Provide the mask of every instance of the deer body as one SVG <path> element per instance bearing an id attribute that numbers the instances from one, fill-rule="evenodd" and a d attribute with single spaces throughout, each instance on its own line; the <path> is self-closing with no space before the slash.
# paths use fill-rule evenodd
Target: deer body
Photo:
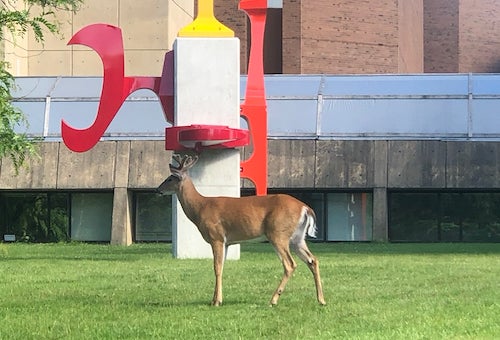
<path id="1" fill-rule="evenodd" d="M 182 159 L 177 155 L 173 155 L 180 167 L 170 166 L 172 174 L 159 186 L 158 191 L 163 194 L 175 192 L 187 217 L 196 225 L 204 240 L 210 244 L 212 248 L 216 281 L 212 304 L 218 307 L 222 302 L 222 270 L 226 252 L 229 245 L 265 236 L 272 244 L 281 260 L 284 268 L 284 274 L 280 283 L 271 299 L 271 305 L 275 305 L 284 289 L 287 282 L 297 265 L 290 253 L 290 246 L 308 266 L 312 272 L 315 280 L 318 303 L 325 305 L 319 270 L 318 261 L 309 250 L 305 242 L 305 235 L 314 236 L 316 229 L 314 211 L 304 203 L 288 195 L 249 196 L 240 198 L 224 197 L 205 197 L 200 194 L 187 174 L 187 169 L 194 165 L 197 159 L 187 156 Z"/>

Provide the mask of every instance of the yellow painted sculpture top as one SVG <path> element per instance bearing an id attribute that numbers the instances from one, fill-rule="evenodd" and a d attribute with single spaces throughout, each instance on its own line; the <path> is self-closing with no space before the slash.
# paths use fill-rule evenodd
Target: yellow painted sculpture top
<path id="1" fill-rule="evenodd" d="M 193 22 L 181 29 L 178 33 L 178 37 L 234 37 L 234 32 L 230 29 L 221 23 L 215 18 L 213 8 L 213 0 L 198 0 L 198 12 L 197 16 Z"/>

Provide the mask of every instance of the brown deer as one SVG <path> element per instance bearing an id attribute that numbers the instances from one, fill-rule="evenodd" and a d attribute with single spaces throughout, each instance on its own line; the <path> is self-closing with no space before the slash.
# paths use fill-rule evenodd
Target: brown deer
<path id="1" fill-rule="evenodd" d="M 178 166 L 170 165 L 171 174 L 157 189 L 160 194 L 176 194 L 186 215 L 197 227 L 205 241 L 211 245 L 213 254 L 215 277 L 215 288 L 212 305 L 217 306 L 222 305 L 222 274 L 227 246 L 265 235 L 275 249 L 284 267 L 284 274 L 270 301 L 270 305 L 276 305 L 280 296 L 284 290 L 287 282 L 297 266 L 290 252 L 290 247 L 307 265 L 313 274 L 316 287 L 317 299 L 321 305 L 325 305 L 320 276 L 318 259 L 310 252 L 305 241 L 306 233 L 314 238 L 316 231 L 316 220 L 314 211 L 304 203 L 288 195 L 279 194 L 262 196 L 251 196 L 238 198 L 228 197 L 204 197 L 195 188 L 192 181 L 187 172 L 196 162 L 198 158 L 194 156 L 174 154 L 172 158 L 177 162 Z"/>

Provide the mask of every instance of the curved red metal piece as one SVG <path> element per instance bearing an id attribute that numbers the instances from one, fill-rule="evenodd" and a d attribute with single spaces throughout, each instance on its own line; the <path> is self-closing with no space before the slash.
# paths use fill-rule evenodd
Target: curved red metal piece
<path id="1" fill-rule="evenodd" d="M 70 126 L 62 119 L 61 128 L 62 137 L 66 145 L 73 151 L 82 152 L 91 149 L 99 140 L 111 122 L 123 102 L 124 64 L 124 57 L 121 30 L 118 28 L 110 25 L 94 24 L 85 27 L 76 33 L 68 43 L 85 45 L 95 50 L 99 55 L 103 63 L 104 71 L 103 87 L 97 115 L 93 123 L 90 127 L 83 129 L 77 129 Z"/>
<path id="2" fill-rule="evenodd" d="M 265 195 L 267 191 L 267 111 L 265 93 L 263 63 L 263 52 L 264 34 L 267 10 L 267 0 L 241 0 L 239 6 L 240 9 L 246 12 L 249 18 L 251 26 L 251 46 L 248 67 L 248 74 L 245 99 L 241 106 L 241 115 L 247 120 L 251 134 L 251 138 L 253 146 L 253 152 L 248 159 L 241 162 L 241 177 L 249 179 L 254 183 L 257 195 Z"/>
<path id="3" fill-rule="evenodd" d="M 74 35 L 67 44 L 83 44 L 95 50 L 102 60 L 104 73 L 100 100 L 96 117 L 93 123 L 89 127 L 81 129 L 72 127 L 63 120 L 61 122 L 61 130 L 63 141 L 69 149 L 78 152 L 88 151 L 98 142 L 108 127 L 123 103 L 129 94 L 141 88 L 153 90 L 160 98 L 167 121 L 173 121 L 173 53 L 168 53 L 165 58 L 162 77 L 124 77 L 124 53 L 121 29 L 112 25 L 102 24 L 93 24 L 83 28 Z"/>

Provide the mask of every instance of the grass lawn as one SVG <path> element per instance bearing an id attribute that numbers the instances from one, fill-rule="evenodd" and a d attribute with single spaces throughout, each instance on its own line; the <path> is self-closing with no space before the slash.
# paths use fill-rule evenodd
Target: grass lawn
<path id="1" fill-rule="evenodd" d="M 352 243 L 310 244 L 311 249 L 319 258 L 327 306 L 322 307 L 317 304 L 312 274 L 301 262 L 276 307 L 269 307 L 268 302 L 282 274 L 282 267 L 269 244 L 242 244 L 241 261 L 227 261 L 224 272 L 224 305 L 218 308 L 209 306 L 212 297 L 214 280 L 211 260 L 176 260 L 171 258 L 171 244 L 136 244 L 129 247 L 90 244 L 71 243 L 67 244 L 0 244 L 0 339 L 250 339 L 263 338 L 286 339 L 500 339 L 500 244 L 374 244 Z"/>

